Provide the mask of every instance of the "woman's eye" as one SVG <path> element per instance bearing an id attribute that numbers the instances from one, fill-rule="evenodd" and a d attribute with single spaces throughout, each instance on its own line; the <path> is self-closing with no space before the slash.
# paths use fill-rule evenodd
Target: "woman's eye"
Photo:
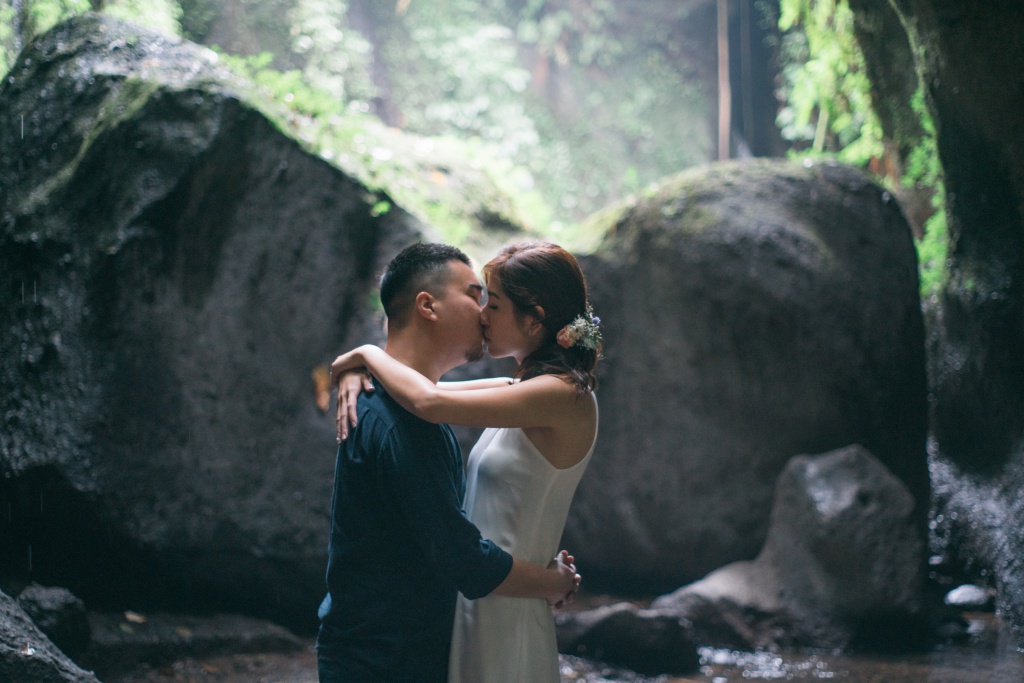
<path id="1" fill-rule="evenodd" d="M 491 310 L 495 310 L 495 312 L 498 308 L 497 305 L 493 304 L 486 306 Z"/>

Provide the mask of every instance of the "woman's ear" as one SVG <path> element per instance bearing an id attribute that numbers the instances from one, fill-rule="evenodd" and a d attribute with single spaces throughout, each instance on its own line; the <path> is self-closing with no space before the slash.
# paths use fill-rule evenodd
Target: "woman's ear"
<path id="1" fill-rule="evenodd" d="M 532 336 L 543 329 L 543 321 L 545 317 L 545 310 L 540 306 L 538 305 L 534 307 L 534 311 L 535 311 L 530 324 L 530 333 Z"/>
<path id="2" fill-rule="evenodd" d="M 437 314 L 434 308 L 434 298 L 429 292 L 421 291 L 416 296 L 414 306 L 416 314 L 430 320 L 437 320 Z"/>

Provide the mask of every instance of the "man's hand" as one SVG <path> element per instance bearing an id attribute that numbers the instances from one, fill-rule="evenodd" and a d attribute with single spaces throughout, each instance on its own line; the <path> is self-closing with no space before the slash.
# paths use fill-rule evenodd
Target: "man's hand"
<path id="1" fill-rule="evenodd" d="M 573 556 L 569 555 L 567 551 L 563 550 L 548 564 L 548 569 L 554 569 L 559 575 L 560 581 L 565 590 L 554 595 L 545 597 L 551 607 L 559 608 L 572 603 L 575 599 L 581 582 L 581 576 L 577 573 Z"/>
<path id="2" fill-rule="evenodd" d="M 357 400 L 360 393 L 364 391 L 370 393 L 375 390 L 369 374 L 362 370 L 349 370 L 332 377 L 338 389 L 336 423 L 337 439 L 339 443 L 347 439 L 350 427 L 354 427 L 357 422 Z"/>

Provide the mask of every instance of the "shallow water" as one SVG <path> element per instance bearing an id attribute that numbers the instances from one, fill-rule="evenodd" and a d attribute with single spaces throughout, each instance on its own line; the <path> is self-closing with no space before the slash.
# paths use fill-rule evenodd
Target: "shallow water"
<path id="1" fill-rule="evenodd" d="M 969 626 L 967 639 L 920 653 L 843 655 L 792 653 L 749 653 L 707 648 L 701 650 L 701 673 L 685 677 L 644 677 L 628 672 L 597 668 L 582 660 L 563 658 L 562 682 L 598 683 L 602 682 L 671 683 L 686 681 L 705 683 L 735 683 L 741 681 L 845 681 L 851 683 L 1021 683 L 1024 679 L 1024 651 L 1019 650 L 1012 632 L 991 613 L 965 614 Z"/>
<path id="2" fill-rule="evenodd" d="M 561 683 L 738 683 L 744 681 L 842 681 L 846 683 L 1021 683 L 1024 679 L 1024 653 L 1018 650 L 1011 632 L 991 614 L 968 614 L 969 638 L 956 644 L 939 647 L 927 652 L 895 655 L 855 655 L 746 653 L 706 648 L 701 650 L 702 667 L 700 672 L 684 677 L 659 676 L 647 677 L 572 656 L 561 656 Z M 312 639 L 301 651 L 290 653 L 241 654 L 184 660 L 160 666 L 143 665 L 123 675 L 101 678 L 109 683 L 316 683 L 316 666 Z"/>

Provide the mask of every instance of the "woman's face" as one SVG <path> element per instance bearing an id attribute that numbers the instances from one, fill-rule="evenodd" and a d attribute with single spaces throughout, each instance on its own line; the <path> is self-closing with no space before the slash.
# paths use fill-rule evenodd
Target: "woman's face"
<path id="1" fill-rule="evenodd" d="M 490 356 L 497 358 L 513 356 L 519 364 L 527 356 L 539 347 L 543 338 L 543 330 L 533 317 L 525 316 L 517 316 L 514 306 L 494 277 L 487 283 L 488 299 L 481 316 L 484 332 L 484 337 Z M 534 334 L 530 333 L 533 328 Z"/>

